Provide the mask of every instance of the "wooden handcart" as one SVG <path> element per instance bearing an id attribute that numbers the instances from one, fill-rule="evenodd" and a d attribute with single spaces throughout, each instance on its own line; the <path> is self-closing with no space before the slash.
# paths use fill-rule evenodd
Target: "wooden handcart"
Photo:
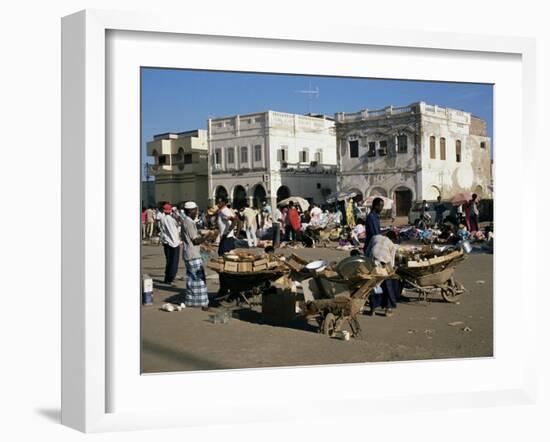
<path id="1" fill-rule="evenodd" d="M 357 274 L 355 278 L 351 279 L 346 279 L 339 277 L 326 278 L 332 282 L 348 284 L 350 295 L 340 295 L 327 299 L 318 299 L 301 303 L 300 304 L 301 313 L 307 317 L 315 317 L 319 325 L 319 332 L 330 337 L 334 336 L 336 332 L 341 331 L 348 324 L 351 331 L 352 336 L 361 336 L 361 328 L 356 316 L 361 313 L 373 289 L 387 279 L 392 277 L 393 273 L 384 269 L 381 273 Z"/>

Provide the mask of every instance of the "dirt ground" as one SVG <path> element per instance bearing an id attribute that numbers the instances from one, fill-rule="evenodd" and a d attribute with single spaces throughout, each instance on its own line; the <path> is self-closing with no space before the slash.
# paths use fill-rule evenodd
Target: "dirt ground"
<path id="1" fill-rule="evenodd" d="M 468 289 L 457 304 L 446 303 L 438 296 L 427 303 L 419 302 L 408 292 L 391 317 L 362 315 L 359 319 L 363 336 L 344 341 L 318 334 L 315 327 L 299 320 L 290 327 L 271 326 L 263 323 L 259 308 L 241 308 L 233 311 L 233 317 L 227 324 L 215 324 L 210 321 L 210 313 L 189 307 L 179 312 L 165 312 L 159 309 L 164 302 L 183 302 L 182 290 L 185 286 L 185 280 L 177 280 L 177 287 L 168 287 L 161 283 L 164 270 L 163 247 L 144 245 L 142 249 L 142 270 L 154 278 L 154 305 L 142 307 L 142 343 L 141 364 L 143 373 L 265 367 L 314 365 L 353 362 L 395 361 L 473 357 L 492 357 L 493 350 L 493 255 L 473 252 L 456 268 L 455 277 Z M 336 261 L 348 255 L 348 252 L 325 248 L 286 250 L 285 255 L 294 252 L 307 259 L 321 258 Z M 207 268 L 207 283 L 210 294 L 214 294 L 218 288 L 218 275 Z M 178 275 L 185 275 L 184 263 L 181 261 Z M 458 325 L 448 325 L 458 321 Z"/>

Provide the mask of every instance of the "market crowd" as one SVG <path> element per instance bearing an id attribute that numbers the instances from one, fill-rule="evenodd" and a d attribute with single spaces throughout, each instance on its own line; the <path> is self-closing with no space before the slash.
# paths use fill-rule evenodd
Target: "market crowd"
<path id="1" fill-rule="evenodd" d="M 380 219 L 385 209 L 390 220 L 395 221 L 395 212 L 384 208 L 384 199 L 377 196 L 367 208 L 353 197 L 322 206 L 296 197 L 279 206 L 271 207 L 264 201 L 258 209 L 245 204 L 236 209 L 223 198 L 218 199 L 214 207 L 202 211 L 193 200 L 173 205 L 168 202 L 162 202 L 156 207 L 141 208 L 141 229 L 142 239 L 158 238 L 163 248 L 166 262 L 164 277 L 164 284 L 175 285 L 180 255 L 185 264 L 186 274 L 185 305 L 208 310 L 209 301 L 205 275 L 204 264 L 209 254 L 217 252 L 221 256 L 235 248 L 250 247 L 279 247 L 300 245 L 306 247 L 315 247 L 326 241 L 337 241 L 339 248 L 350 251 L 353 256 L 362 253 L 381 266 L 392 265 L 395 254 L 395 244 L 404 240 L 415 239 L 425 242 L 444 242 L 452 244 L 469 239 L 492 239 L 492 229 L 479 230 L 479 198 L 475 193 L 470 198 L 455 205 L 451 211 L 438 199 L 434 206 L 435 220 L 429 213 L 428 203 L 423 200 L 419 222 L 414 226 L 381 228 Z M 370 296 L 370 315 L 383 308 L 386 316 L 391 316 L 402 289 L 397 280 L 388 279 Z M 224 285 L 220 274 L 220 287 Z"/>

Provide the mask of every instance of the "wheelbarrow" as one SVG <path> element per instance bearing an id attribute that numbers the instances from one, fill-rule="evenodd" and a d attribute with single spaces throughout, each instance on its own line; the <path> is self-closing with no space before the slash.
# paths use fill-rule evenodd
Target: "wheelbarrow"
<path id="1" fill-rule="evenodd" d="M 220 289 L 215 299 L 223 308 L 232 308 L 244 305 L 251 307 L 260 304 L 262 291 L 270 287 L 270 283 L 281 276 L 286 272 L 279 270 L 265 270 L 267 271 L 249 273 L 235 272 L 228 272 L 222 271 L 218 272 L 220 277 Z"/>
<path id="2" fill-rule="evenodd" d="M 460 295 L 465 292 L 464 286 L 455 280 L 454 276 L 456 260 L 448 263 L 445 268 L 436 270 L 432 269 L 424 269 L 420 271 L 411 269 L 400 268 L 396 271 L 404 284 L 404 288 L 414 291 L 418 294 L 418 298 L 423 301 L 427 301 L 430 294 L 439 292 L 444 301 L 451 303 L 457 302 Z"/>

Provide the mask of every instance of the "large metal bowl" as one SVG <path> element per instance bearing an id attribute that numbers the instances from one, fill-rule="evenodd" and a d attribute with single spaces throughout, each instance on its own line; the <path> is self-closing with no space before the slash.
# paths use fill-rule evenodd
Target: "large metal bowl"
<path id="1" fill-rule="evenodd" d="M 353 278 L 357 273 L 358 268 L 362 265 L 366 265 L 368 261 L 366 257 L 360 255 L 358 256 L 353 256 L 345 258 L 339 262 L 336 267 L 336 271 L 342 278 L 349 279 Z"/>

